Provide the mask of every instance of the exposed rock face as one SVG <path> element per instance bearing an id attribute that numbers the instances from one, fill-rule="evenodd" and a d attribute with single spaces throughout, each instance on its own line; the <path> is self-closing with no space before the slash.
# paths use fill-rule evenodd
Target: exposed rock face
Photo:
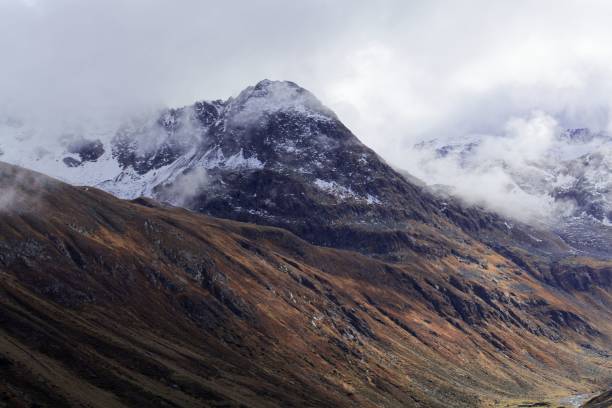
<path id="1" fill-rule="evenodd" d="M 76 139 L 78 140 L 71 141 L 68 145 L 66 150 L 70 153 L 77 154 L 80 158 L 82 162 L 95 161 L 103 155 L 105 151 L 102 142 L 98 140 Z"/>
<path id="2" fill-rule="evenodd" d="M 612 288 L 612 268 L 602 266 L 598 267 L 593 265 L 565 263 L 554 263 L 551 268 L 551 275 L 548 280 L 550 284 L 563 288 L 569 291 L 588 291 L 597 287 L 607 289 Z"/>
<path id="3" fill-rule="evenodd" d="M 67 141 L 66 152 L 77 156 L 79 159 L 72 157 L 66 157 L 61 161 L 68 167 L 78 167 L 87 162 L 95 162 L 103 155 L 105 151 L 103 143 L 99 140 L 89 140 L 82 138 L 77 138 Z"/>

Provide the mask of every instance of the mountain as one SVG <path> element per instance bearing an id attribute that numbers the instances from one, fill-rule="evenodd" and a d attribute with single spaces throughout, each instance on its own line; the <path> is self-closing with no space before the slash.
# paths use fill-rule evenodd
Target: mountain
<path id="1" fill-rule="evenodd" d="M 48 174 L 77 185 L 95 186 L 122 198 L 133 199 L 144 196 L 214 216 L 285 228 L 314 244 L 356 250 L 366 254 L 401 260 L 407 252 L 439 257 L 448 252 L 447 240 L 454 240 L 463 230 L 497 245 L 506 241 L 535 252 L 543 251 L 547 254 L 567 251 L 565 245 L 553 236 L 546 236 L 528 227 L 509 229 L 507 221 L 494 214 L 467 207 L 452 199 L 441 200 L 397 172 L 374 152 L 361 143 L 337 117 L 308 91 L 291 82 L 264 80 L 225 101 L 204 101 L 127 123 L 115 132 L 107 131 L 96 135 L 66 134 L 57 140 L 35 138 L 33 130 L 23 125 L 5 126 L 5 134 L 0 143 L 4 160 Z"/>
<path id="2" fill-rule="evenodd" d="M 75 184 L 97 186 L 119 197 L 131 199 L 144 196 L 221 217 L 285 227 L 313 242 L 344 247 L 362 246 L 365 251 L 372 243 L 352 243 L 351 231 L 363 224 L 375 231 L 397 230 L 396 226 L 412 220 L 426 220 L 438 209 L 436 204 L 424 198 L 420 191 L 387 165 L 375 153 L 365 146 L 325 107 L 309 92 L 293 83 L 264 80 L 226 101 L 199 102 L 187 107 L 167 110 L 156 117 L 123 126 L 113 135 L 103 140 L 80 136 L 67 137 L 41 158 L 32 156 L 40 147 L 27 147 L 32 153 L 23 152 L 23 142 L 13 150 L 1 144 L 5 160 L 33 168 Z"/>
<path id="3" fill-rule="evenodd" d="M 0 213 L 0 399 L 5 406 L 251 406 L 475 407 L 518 395 L 566 392 L 601 387 L 612 382 L 609 360 L 611 263 L 568 257 L 554 266 L 555 286 L 534 277 L 529 265 L 504 257 L 465 234 L 448 244 L 448 254 L 440 258 L 415 255 L 401 263 L 378 260 L 355 252 L 315 246 L 282 229 L 213 218 L 143 198 L 125 202 L 92 187 L 74 187 L 18 167 L 0 163 L 0 189 L 4 192 Z"/>
<path id="4" fill-rule="evenodd" d="M 359 141 L 339 119 L 309 92 L 293 83 L 264 80 L 225 101 L 205 101 L 128 121 L 119 128 L 68 132 L 50 138 L 17 120 L 7 120 L 0 129 L 1 158 L 83 187 L 73 187 L 12 165 L 3 165 L 0 207 L 0 270 L 4 274 L 2 302 L 2 363 L 11 373 L 0 387 L 4 399 L 30 401 L 54 406 L 71 403 L 113 405 L 384 406 L 471 407 L 514 396 L 559 394 L 600 389 L 612 382 L 609 360 L 612 265 L 607 249 L 582 251 L 558 231 L 537 228 L 464 203 L 456 197 L 440 194 L 397 171 Z M 49 369 L 64 373 L 58 378 L 49 374 Z"/>

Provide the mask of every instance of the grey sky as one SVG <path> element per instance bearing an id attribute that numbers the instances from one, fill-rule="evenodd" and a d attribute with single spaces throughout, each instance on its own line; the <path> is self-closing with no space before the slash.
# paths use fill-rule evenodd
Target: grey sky
<path id="1" fill-rule="evenodd" d="M 445 135 L 456 136 L 474 132 L 497 132 L 512 117 L 529 115 L 535 108 L 556 117 L 562 125 L 607 128 L 612 87 L 611 3 L 607 1 L 368 1 L 316 0 L 302 1 L 270 0 L 257 1 L 145 0 L 0 0 L 0 109 L 9 113 L 29 112 L 52 118 L 127 112 L 146 106 L 183 105 L 198 99 L 226 98 L 263 78 L 292 80 L 314 92 L 323 102 L 335 110 L 356 135 L 392 162 L 402 163 L 405 147 L 420 139 Z"/>

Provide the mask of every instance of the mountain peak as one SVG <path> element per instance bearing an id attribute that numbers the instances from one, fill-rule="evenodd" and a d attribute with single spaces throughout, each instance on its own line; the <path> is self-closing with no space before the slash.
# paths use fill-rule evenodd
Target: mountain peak
<path id="1" fill-rule="evenodd" d="M 282 86 L 291 87 L 297 89 L 304 89 L 295 83 L 291 81 L 283 80 L 270 80 L 266 78 L 258 82 L 254 87 L 255 89 L 260 90 L 268 89 L 275 86 Z"/>
<path id="2" fill-rule="evenodd" d="M 330 109 L 326 107 L 309 91 L 290 81 L 275 81 L 264 79 L 253 86 L 249 86 L 238 95 L 231 103 L 231 109 L 234 122 L 244 122 L 248 123 L 259 120 L 264 116 L 281 112 L 306 116 L 310 119 L 323 120 L 337 120 L 336 116 Z"/>

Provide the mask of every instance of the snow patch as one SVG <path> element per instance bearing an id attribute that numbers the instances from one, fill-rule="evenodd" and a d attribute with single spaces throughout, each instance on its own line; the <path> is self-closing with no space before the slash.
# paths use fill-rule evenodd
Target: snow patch
<path id="1" fill-rule="evenodd" d="M 237 169 L 241 168 L 252 169 L 260 169 L 264 167 L 264 163 L 261 162 L 257 157 L 253 156 L 246 158 L 244 157 L 244 153 L 242 147 L 239 152 L 231 156 L 225 161 L 224 166 L 227 168 Z"/>
<path id="2" fill-rule="evenodd" d="M 207 169 L 221 168 L 230 169 L 260 169 L 264 168 L 265 163 L 261 162 L 256 156 L 245 157 L 243 149 L 231 156 L 226 158 L 221 148 L 217 147 L 205 153 L 201 162 L 203 167 Z"/>
<path id="3" fill-rule="evenodd" d="M 316 178 L 314 182 L 315 186 L 321 190 L 338 198 L 342 200 L 353 199 L 353 200 L 364 201 L 370 205 L 381 204 L 381 201 L 375 196 L 368 193 L 366 196 L 362 196 L 353 191 L 350 187 L 345 187 L 334 181 L 328 181 Z"/>
<path id="4" fill-rule="evenodd" d="M 273 81 L 265 80 L 252 87 L 248 88 L 241 92 L 239 96 L 231 102 L 230 109 L 237 111 L 232 119 L 232 124 L 245 125 L 259 121 L 267 114 L 281 111 L 286 112 L 292 112 L 314 121 L 330 121 L 335 119 L 335 115 L 329 109 L 325 108 L 317 98 L 309 92 L 293 83 L 286 81 Z"/>

